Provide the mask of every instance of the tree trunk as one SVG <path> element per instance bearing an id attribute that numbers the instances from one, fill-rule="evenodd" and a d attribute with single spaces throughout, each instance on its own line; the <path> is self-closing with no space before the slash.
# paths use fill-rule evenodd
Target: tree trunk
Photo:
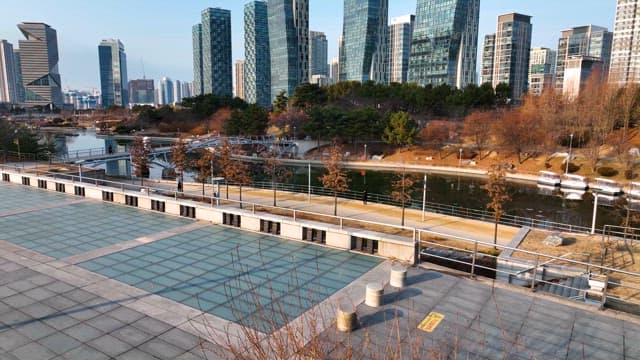
<path id="1" fill-rule="evenodd" d="M 239 195 L 240 207 L 242 210 L 242 184 L 240 184 L 239 187 Z"/>
<path id="2" fill-rule="evenodd" d="M 227 180 L 226 185 L 226 199 L 229 199 L 229 184 Z"/>
<path id="3" fill-rule="evenodd" d="M 334 216 L 337 216 L 337 193 L 338 192 L 334 191 Z"/>
<path id="4" fill-rule="evenodd" d="M 402 205 L 402 211 L 401 222 L 401 226 L 404 226 L 405 224 L 405 203 L 403 200 Z"/>
<path id="5" fill-rule="evenodd" d="M 494 249 L 497 249 L 496 244 L 497 246 L 497 239 L 498 227 L 499 219 L 497 218 L 495 218 L 494 235 Z"/>
<path id="6" fill-rule="evenodd" d="M 276 193 L 276 184 L 274 180 L 272 179 L 273 197 L 273 206 L 275 207 L 277 206 Z"/>

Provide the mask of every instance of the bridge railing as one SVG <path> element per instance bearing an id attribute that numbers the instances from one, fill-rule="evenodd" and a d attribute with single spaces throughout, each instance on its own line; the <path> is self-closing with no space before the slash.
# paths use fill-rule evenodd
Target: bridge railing
<path id="1" fill-rule="evenodd" d="M 102 156 L 107 154 L 106 148 L 91 148 L 89 149 L 83 149 L 67 151 L 67 153 L 60 155 L 62 158 L 70 160 L 88 157 L 97 156 Z"/>

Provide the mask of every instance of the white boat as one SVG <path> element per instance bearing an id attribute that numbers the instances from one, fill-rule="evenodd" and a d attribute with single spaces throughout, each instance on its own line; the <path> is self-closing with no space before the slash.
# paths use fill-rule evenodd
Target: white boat
<path id="1" fill-rule="evenodd" d="M 585 195 L 586 191 L 578 189 L 573 189 L 561 188 L 561 190 L 560 190 L 562 194 L 564 199 L 569 200 L 583 200 L 583 196 Z"/>
<path id="2" fill-rule="evenodd" d="M 542 185 L 557 186 L 561 184 L 561 179 L 560 175 L 553 172 L 547 171 L 539 171 L 539 176 L 537 182 L 538 184 Z"/>
<path id="3" fill-rule="evenodd" d="M 588 181 L 585 177 L 577 175 L 569 174 L 562 175 L 560 187 L 565 188 L 585 190 L 588 188 Z"/>
<path id="4" fill-rule="evenodd" d="M 601 178 L 596 178 L 595 181 L 590 184 L 589 187 L 603 194 L 608 194 L 613 195 L 618 194 L 622 192 L 622 186 L 617 182 L 612 180 Z"/>

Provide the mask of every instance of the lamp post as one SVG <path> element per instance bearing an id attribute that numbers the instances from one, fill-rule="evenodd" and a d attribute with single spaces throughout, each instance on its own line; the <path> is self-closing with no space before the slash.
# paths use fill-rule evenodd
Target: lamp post
<path id="1" fill-rule="evenodd" d="M 366 162 L 367 158 L 367 144 L 364 144 L 364 159 Z"/>
<path id="2" fill-rule="evenodd" d="M 596 192 L 593 193 L 594 199 L 594 205 L 593 209 L 592 222 L 591 233 L 592 235 L 595 234 L 596 220 L 597 215 L 598 197 L 598 193 Z"/>
<path id="3" fill-rule="evenodd" d="M 426 201 L 427 181 L 427 175 L 425 172 L 424 176 L 423 185 L 423 190 L 422 209 L 422 220 L 424 223 L 425 219 L 425 215 Z"/>
<path id="4" fill-rule="evenodd" d="M 76 164 L 78 164 L 79 176 L 79 182 L 82 183 L 82 161 L 80 161 Z"/>
<path id="5" fill-rule="evenodd" d="M 565 174 L 568 174 L 568 170 L 570 161 L 571 160 L 572 144 L 572 140 L 574 135 L 572 132 L 570 135 L 570 143 L 568 155 L 566 165 Z"/>
<path id="6" fill-rule="evenodd" d="M 461 147 L 459 150 L 459 160 L 458 167 L 461 167 L 462 154 L 463 150 Z"/>

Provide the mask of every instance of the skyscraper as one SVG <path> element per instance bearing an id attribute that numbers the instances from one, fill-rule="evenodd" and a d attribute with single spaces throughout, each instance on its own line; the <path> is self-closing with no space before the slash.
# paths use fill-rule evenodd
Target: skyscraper
<path id="1" fill-rule="evenodd" d="M 535 95 L 540 95 L 543 91 L 554 87 L 554 81 L 556 58 L 556 52 L 548 48 L 539 47 L 537 48 L 532 48 L 530 52 L 529 77 L 529 93 Z"/>
<path id="2" fill-rule="evenodd" d="M 202 56 L 201 60 L 202 68 L 202 88 L 204 94 L 212 94 L 218 96 L 226 96 L 230 97 L 233 95 L 231 33 L 231 14 L 229 10 L 217 8 L 208 8 L 202 11 L 202 39 L 201 48 Z M 194 55 L 196 55 L 197 43 L 194 47 Z M 195 68 L 194 74 L 198 71 Z"/>
<path id="3" fill-rule="evenodd" d="M 12 44 L 5 40 L 0 40 L 0 103 L 8 103 L 13 104 L 18 102 L 17 93 L 17 79 L 13 47 Z"/>
<path id="4" fill-rule="evenodd" d="M 244 72 L 245 62 L 242 60 L 237 60 L 235 63 L 235 97 L 242 98 L 240 99 L 245 99 L 244 84 Z"/>
<path id="5" fill-rule="evenodd" d="M 617 0 L 617 6 L 613 37 L 613 41 L 609 74 L 609 81 L 622 85 L 631 82 L 640 82 L 640 13 L 638 10 L 640 7 L 640 0 Z"/>
<path id="6" fill-rule="evenodd" d="M 204 94 L 203 81 L 203 66 L 202 62 L 203 58 L 202 47 L 202 23 L 197 23 L 199 24 L 194 25 L 192 29 L 193 55 L 194 81 L 193 80 L 194 94 L 195 96 Z"/>
<path id="7" fill-rule="evenodd" d="M 268 5 L 268 16 L 269 40 L 271 63 L 271 95 L 272 101 L 283 90 L 288 97 L 292 95 L 299 84 L 308 82 L 309 78 L 309 0 L 269 0 Z"/>
<path id="8" fill-rule="evenodd" d="M 170 78 L 164 77 L 158 83 L 157 105 L 170 105 L 174 103 L 173 82 Z"/>
<path id="9" fill-rule="evenodd" d="M 492 78 L 492 84 L 494 88 L 501 83 L 505 83 L 511 86 L 511 99 L 517 102 L 528 89 L 528 73 L 532 31 L 531 16 L 524 15 L 516 13 L 512 13 L 498 16 L 497 31 L 495 37 L 495 45 Z"/>
<path id="10" fill-rule="evenodd" d="M 570 57 L 566 62 L 563 82 L 562 93 L 564 97 L 572 99 L 578 96 L 592 75 L 597 74 L 598 78 L 602 79 L 603 63 L 599 58 L 580 55 L 576 55 Z"/>
<path id="11" fill-rule="evenodd" d="M 181 103 L 183 98 L 182 89 L 182 81 L 176 79 L 173 83 L 172 90 L 173 96 L 172 94 L 173 99 L 172 103 L 175 105 Z"/>
<path id="12" fill-rule="evenodd" d="M 400 17 L 392 18 L 389 28 L 389 82 L 394 83 L 403 83 L 407 82 L 412 37 L 415 15 L 406 15 Z"/>
<path id="13" fill-rule="evenodd" d="M 129 81 L 129 103 L 132 105 L 154 105 L 154 80 L 150 79 L 138 79 Z"/>
<path id="14" fill-rule="evenodd" d="M 58 54 L 57 33 L 55 29 L 44 23 L 28 22 L 23 22 L 17 26 L 26 39 L 19 41 L 21 69 L 21 73 L 24 87 L 25 97 L 24 106 L 50 106 L 61 107 L 63 103 L 61 80 L 58 70 L 59 55 Z"/>
<path id="15" fill-rule="evenodd" d="M 601 60 L 605 77 L 608 74 L 611 52 L 613 34 L 603 27 L 588 25 L 574 28 L 562 31 L 558 43 L 556 75 L 556 90 L 563 91 L 564 76 L 566 64 L 569 59 L 576 56 L 583 56 L 595 58 Z"/>
<path id="16" fill-rule="evenodd" d="M 479 15 L 479 0 L 418 0 L 411 50 L 408 81 L 423 85 L 431 84 L 435 85 L 446 84 L 460 88 L 476 83 L 476 68 Z"/>
<path id="17" fill-rule="evenodd" d="M 332 58 L 331 65 L 331 83 L 334 84 L 339 82 L 339 56 L 335 56 L 337 57 Z"/>
<path id="18" fill-rule="evenodd" d="M 14 49 L 14 66 L 16 81 L 16 89 L 17 103 L 21 103 L 25 101 L 25 93 L 24 86 L 22 78 L 21 66 L 21 62 L 19 49 Z"/>
<path id="19" fill-rule="evenodd" d="M 482 67 L 480 77 L 480 84 L 488 83 L 493 84 L 493 77 L 495 54 L 495 48 L 496 34 L 489 34 L 485 36 L 483 45 L 482 60 Z"/>
<path id="20" fill-rule="evenodd" d="M 314 75 L 323 75 L 327 77 L 329 76 L 328 61 L 328 42 L 325 33 L 316 31 L 310 31 L 310 39 L 309 64 L 310 78 Z"/>
<path id="21" fill-rule="evenodd" d="M 98 47 L 100 74 L 102 105 L 104 109 L 114 105 L 124 107 L 128 106 L 128 86 L 126 56 L 124 46 L 120 40 L 116 39 L 106 39 L 101 41 Z"/>
<path id="22" fill-rule="evenodd" d="M 252 1 L 245 4 L 244 10 L 245 44 L 244 89 L 245 101 L 265 107 L 271 106 L 271 64 L 269 42 L 269 28 L 267 3 L 264 1 Z"/>
<path id="23" fill-rule="evenodd" d="M 340 81 L 357 81 L 361 82 L 372 81 L 379 83 L 388 83 L 388 0 L 344 0 L 343 40 L 342 44 L 343 54 L 340 60 Z"/>

